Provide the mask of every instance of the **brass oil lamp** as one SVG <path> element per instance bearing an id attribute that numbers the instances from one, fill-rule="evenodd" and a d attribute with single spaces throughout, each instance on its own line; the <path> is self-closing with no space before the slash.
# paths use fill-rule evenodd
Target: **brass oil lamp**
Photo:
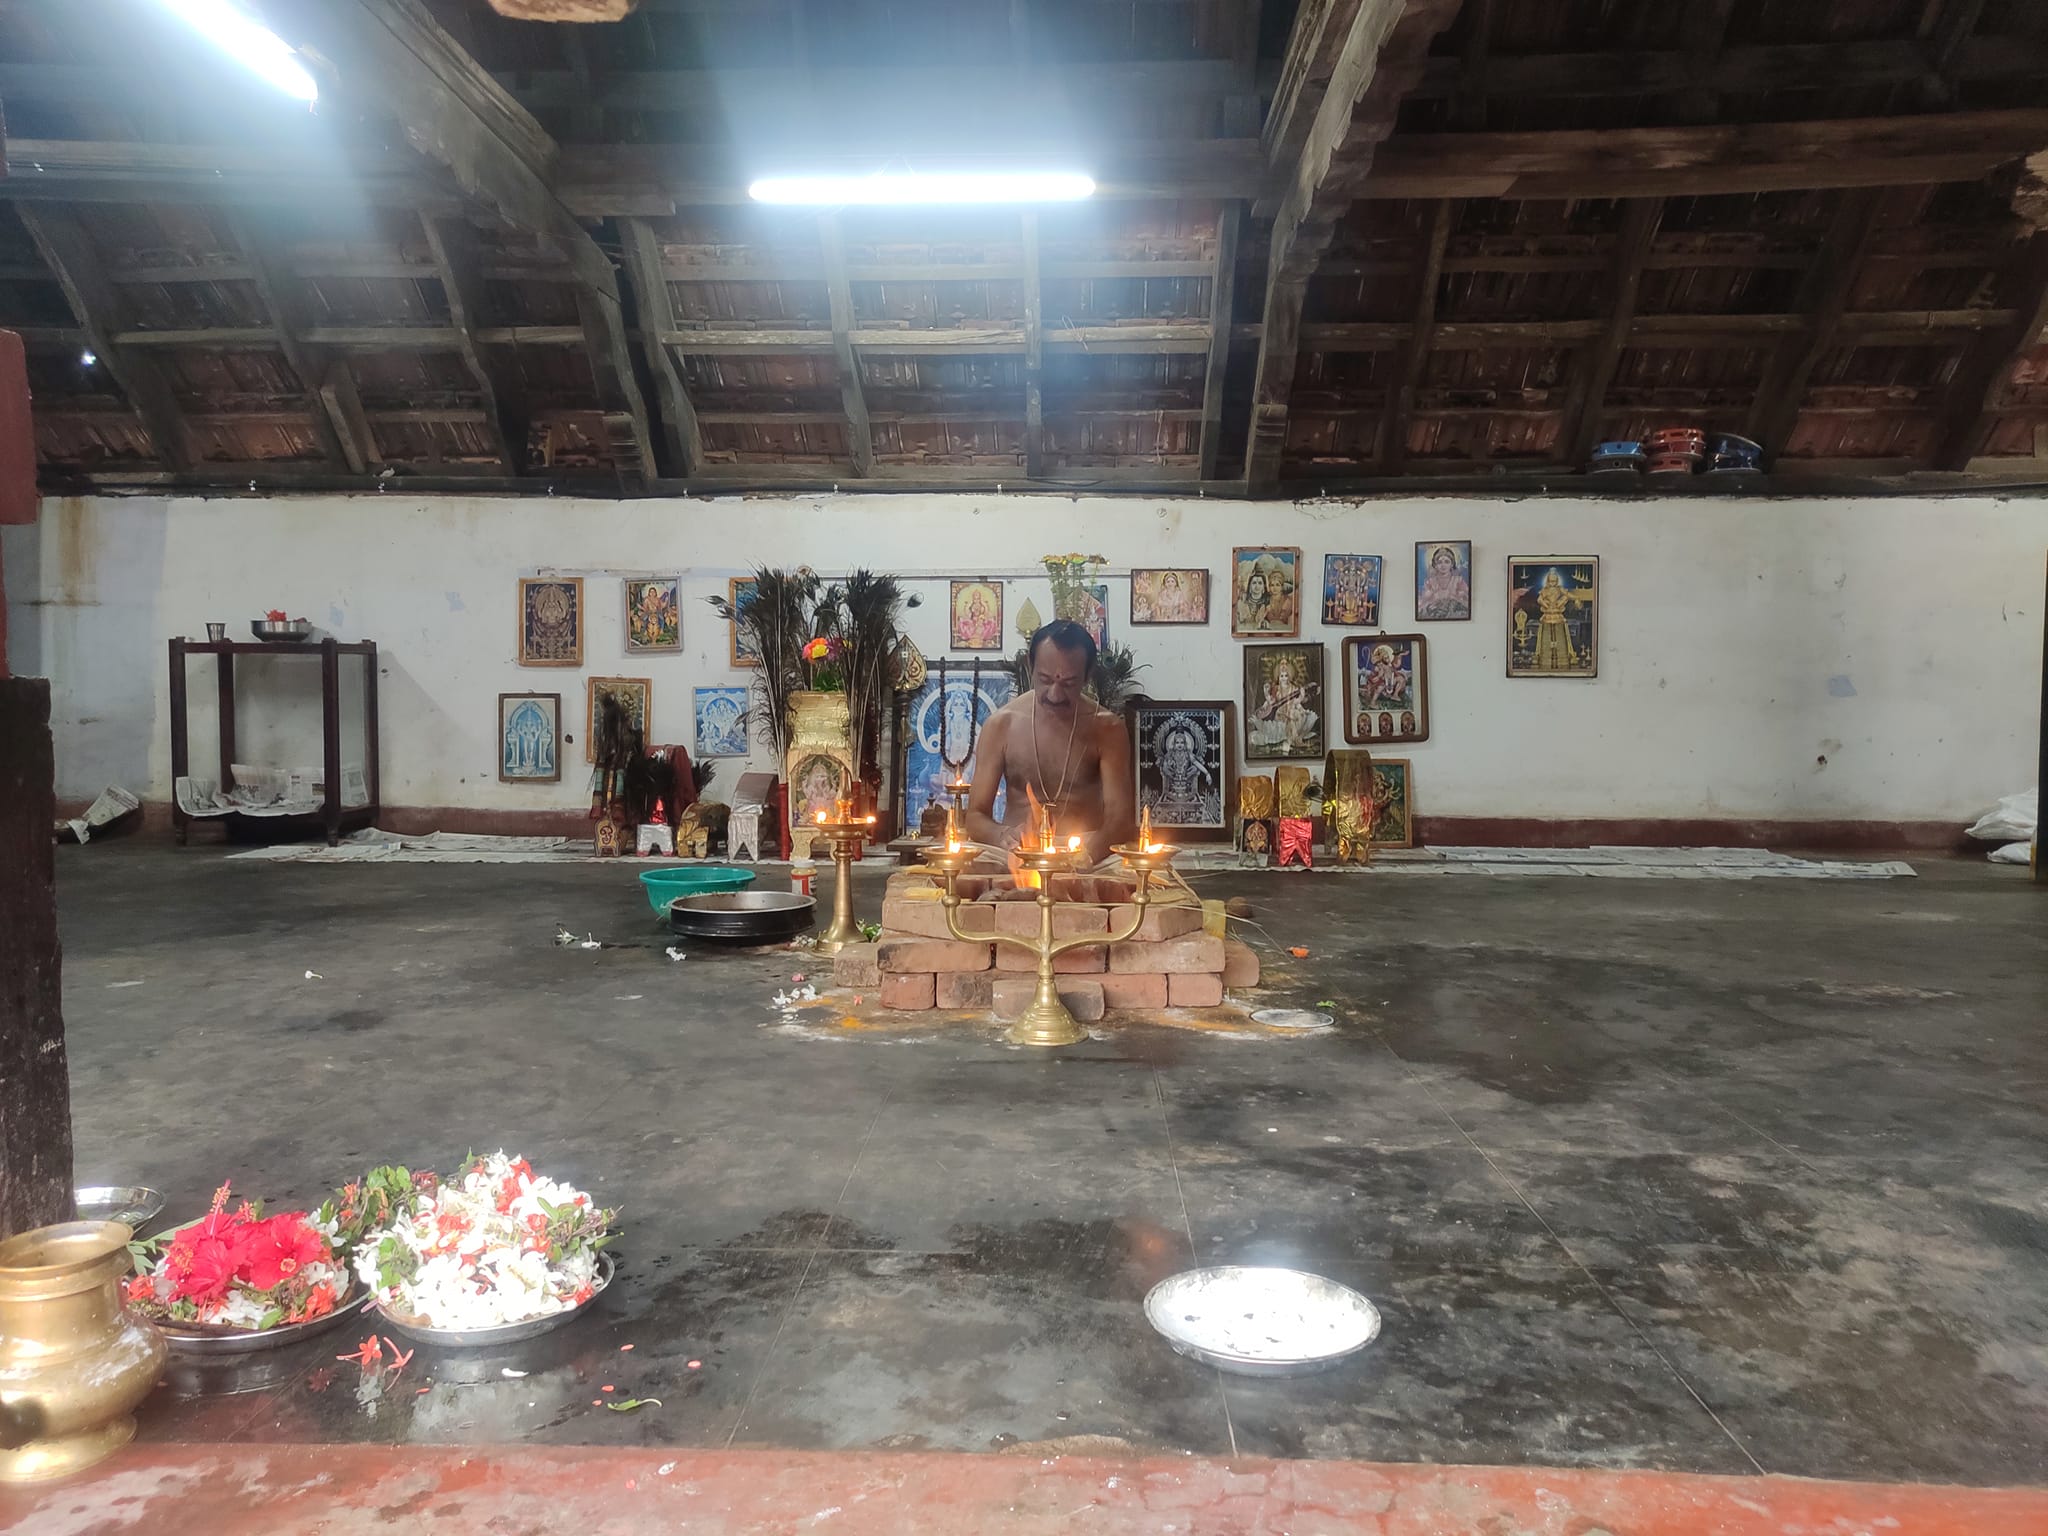
<path id="1" fill-rule="evenodd" d="M 852 869 L 875 825 L 875 815 L 855 818 L 851 797 L 840 796 L 830 819 L 822 809 L 816 814 L 815 829 L 829 839 L 836 875 L 832 921 L 818 941 L 818 949 L 825 954 L 836 954 L 851 944 L 862 942 L 864 935 L 853 914 L 852 891 Z"/>

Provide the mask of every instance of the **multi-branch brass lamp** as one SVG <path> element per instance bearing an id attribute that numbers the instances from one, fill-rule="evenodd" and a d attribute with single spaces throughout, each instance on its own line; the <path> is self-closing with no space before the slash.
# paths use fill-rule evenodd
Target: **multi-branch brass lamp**
<path id="1" fill-rule="evenodd" d="M 830 841 L 836 876 L 832 921 L 818 941 L 818 950 L 828 954 L 836 954 L 848 945 L 861 942 L 864 936 L 853 914 L 852 891 L 852 866 L 862 855 L 866 840 L 873 830 L 876 817 L 855 818 L 850 797 L 839 797 L 831 818 L 822 810 L 817 813 L 815 825 Z"/>
<path id="2" fill-rule="evenodd" d="M 961 842 L 954 815 L 949 811 L 946 844 L 923 852 L 925 865 L 943 878 L 947 928 L 962 941 L 1008 943 L 1037 956 L 1037 983 L 1033 1000 L 1008 1033 L 1012 1043 L 1049 1047 L 1073 1044 L 1086 1038 L 1086 1033 L 1059 996 L 1053 966 L 1058 955 L 1076 947 L 1121 943 L 1134 936 L 1145 918 L 1152 875 L 1169 867 L 1177 849 L 1152 841 L 1148 809 L 1136 842 L 1112 849 L 1138 878 L 1131 904 L 1135 913 L 1121 931 L 1054 938 L 1054 875 L 1070 873 L 1080 860 L 1081 838 L 1071 836 L 1063 847 L 1055 839 L 1049 810 L 1041 808 L 1036 838 L 1028 838 L 1015 852 L 1016 861 L 1038 877 L 1039 932 L 1031 937 L 998 933 L 974 933 L 961 928 L 957 914 L 962 900 L 957 891 L 957 876 L 978 857 L 979 847 Z"/>

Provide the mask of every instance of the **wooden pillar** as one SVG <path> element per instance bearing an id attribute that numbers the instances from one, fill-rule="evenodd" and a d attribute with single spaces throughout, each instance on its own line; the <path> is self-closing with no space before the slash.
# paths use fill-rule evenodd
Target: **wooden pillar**
<path id="1" fill-rule="evenodd" d="M 49 727 L 49 683 L 42 679 L 0 678 L 0 936 L 0 1092 L 0 1237 L 71 1218 L 73 1173 L 68 1070 L 60 1005 L 60 956 L 54 900 L 54 757 Z"/>
<path id="2" fill-rule="evenodd" d="M 2043 626 L 2044 630 L 2043 659 L 2041 690 L 2041 709 L 2038 723 L 2039 735 L 2039 754 L 2037 768 L 2037 786 L 2048 786 L 2048 608 L 2044 608 Z M 2033 854 L 2033 879 L 2038 884 L 2048 885 L 2048 858 L 2043 857 L 2043 829 L 2039 820 L 2038 811 Z"/>

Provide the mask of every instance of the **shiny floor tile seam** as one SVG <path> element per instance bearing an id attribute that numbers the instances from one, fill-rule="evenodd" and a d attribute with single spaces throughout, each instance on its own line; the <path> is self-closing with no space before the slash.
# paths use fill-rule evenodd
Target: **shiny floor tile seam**
<path id="1" fill-rule="evenodd" d="M 1640 1322 L 1625 1308 L 1558 1232 L 1517 1182 L 1444 1106 L 1425 1077 L 1414 1078 L 1420 1088 L 1451 1122 L 1493 1173 L 1520 1201 L 1574 1268 L 1592 1285 L 1601 1299 L 1701 1409 L 1758 1475 L 1768 1475 L 1768 1470 Z M 1406 1075 L 1408 1063 L 1380 1036 L 1380 1045 Z"/>

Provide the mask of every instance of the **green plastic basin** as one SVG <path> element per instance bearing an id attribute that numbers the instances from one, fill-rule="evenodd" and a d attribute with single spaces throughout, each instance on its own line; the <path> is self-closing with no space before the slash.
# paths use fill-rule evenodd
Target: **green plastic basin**
<path id="1" fill-rule="evenodd" d="M 658 916 L 667 917 L 669 903 L 678 897 L 716 892 L 736 891 L 752 883 L 755 878 L 754 871 L 728 866 L 702 866 L 684 865 L 641 871 L 639 877 L 652 909 Z"/>

